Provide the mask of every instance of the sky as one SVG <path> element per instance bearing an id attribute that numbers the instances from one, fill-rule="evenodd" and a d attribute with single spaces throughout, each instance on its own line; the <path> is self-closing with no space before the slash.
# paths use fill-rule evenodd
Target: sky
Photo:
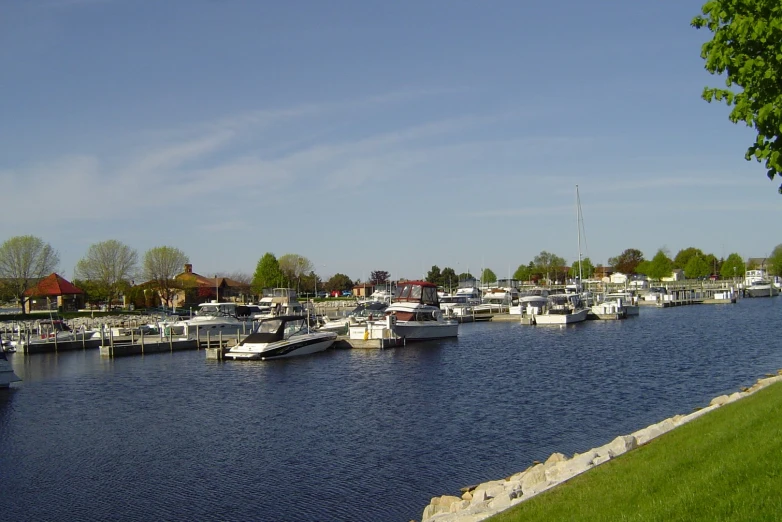
<path id="1" fill-rule="evenodd" d="M 744 153 L 755 137 L 753 129 L 729 123 L 727 106 L 701 100 L 702 88 L 725 83 L 704 70 L 699 48 L 711 33 L 689 27 L 703 1 L 551 0 L 547 2 L 441 0 L 260 2 L 245 0 L 5 0 L 0 3 L 0 182 L 3 194 L 0 242 L 19 235 L 37 235 L 60 252 L 59 273 L 67 278 L 92 244 L 113 238 L 143 253 L 159 245 L 182 249 L 198 274 L 252 272 L 265 252 L 307 256 L 322 279 L 340 273 L 363 281 L 375 270 L 389 271 L 392 278 L 421 278 L 434 265 L 477 274 L 484 266 L 504 278 L 545 250 L 571 263 L 579 257 L 577 186 L 583 222 L 580 253 L 597 265 L 629 248 L 640 249 L 649 260 L 662 247 L 673 257 L 680 249 L 695 247 L 718 256 L 766 257 L 779 242 L 776 223 L 782 215 L 782 199 L 760 163 L 744 161 Z"/>

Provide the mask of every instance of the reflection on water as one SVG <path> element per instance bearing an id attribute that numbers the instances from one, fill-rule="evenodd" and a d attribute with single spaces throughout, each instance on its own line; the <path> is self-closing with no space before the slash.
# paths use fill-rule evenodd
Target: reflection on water
<path id="1" fill-rule="evenodd" d="M 641 317 L 620 321 L 594 322 L 567 328 L 528 327 L 513 323 L 462 324 L 459 338 L 384 350 L 335 350 L 291 360 L 234 362 L 205 361 L 204 352 L 175 352 L 111 360 L 100 358 L 96 350 L 24 357 L 16 353 L 9 358 L 23 382 L 0 394 L 0 472 L 6 492 L 0 496 L 0 509 L 11 520 L 66 519 L 91 520 L 407 520 L 418 517 L 431 496 L 457 492 L 461 486 L 506 476 L 553 452 L 579 452 L 669 416 L 705 405 L 712 397 L 737 389 L 782 366 L 777 323 L 782 299 L 756 299 L 729 306 L 694 306 L 671 309 L 643 309 Z"/>

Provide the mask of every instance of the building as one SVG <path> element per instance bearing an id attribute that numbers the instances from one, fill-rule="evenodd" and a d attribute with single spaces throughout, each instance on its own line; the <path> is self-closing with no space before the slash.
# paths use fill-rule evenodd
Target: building
<path id="1" fill-rule="evenodd" d="M 25 313 L 29 313 L 35 311 L 54 310 L 65 311 L 75 311 L 84 307 L 84 302 L 85 292 L 60 276 L 60 275 L 53 273 L 48 276 L 40 280 L 34 287 L 27 290 L 24 294 L 25 299 L 24 306 Z"/>
<path id="2" fill-rule="evenodd" d="M 207 277 L 194 272 L 192 264 L 186 263 L 183 272 L 174 276 L 179 288 L 174 291 L 172 298 L 172 306 L 183 306 L 187 304 L 196 304 L 214 300 L 221 301 L 247 302 L 251 300 L 251 294 L 250 285 L 225 277 Z"/>

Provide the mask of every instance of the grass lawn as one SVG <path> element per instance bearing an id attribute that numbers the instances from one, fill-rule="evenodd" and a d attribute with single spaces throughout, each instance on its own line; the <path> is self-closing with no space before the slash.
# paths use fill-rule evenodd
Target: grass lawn
<path id="1" fill-rule="evenodd" d="M 588 521 L 686 521 L 697 520 L 720 521 L 782 521 L 782 383 L 776 383 L 736 402 L 724 406 L 670 432 L 637 449 L 595 468 L 490 519 L 494 522 L 581 520 Z"/>

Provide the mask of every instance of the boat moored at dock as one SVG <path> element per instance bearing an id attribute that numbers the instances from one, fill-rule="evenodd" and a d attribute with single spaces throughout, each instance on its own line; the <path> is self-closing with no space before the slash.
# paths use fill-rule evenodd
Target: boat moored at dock
<path id="1" fill-rule="evenodd" d="M 284 358 L 315 353 L 326 350 L 333 345 L 337 338 L 337 333 L 331 332 L 310 330 L 307 316 L 301 315 L 281 316 L 260 320 L 252 332 L 235 346 L 231 347 L 225 354 L 225 358 L 243 360 L 260 360 Z"/>

